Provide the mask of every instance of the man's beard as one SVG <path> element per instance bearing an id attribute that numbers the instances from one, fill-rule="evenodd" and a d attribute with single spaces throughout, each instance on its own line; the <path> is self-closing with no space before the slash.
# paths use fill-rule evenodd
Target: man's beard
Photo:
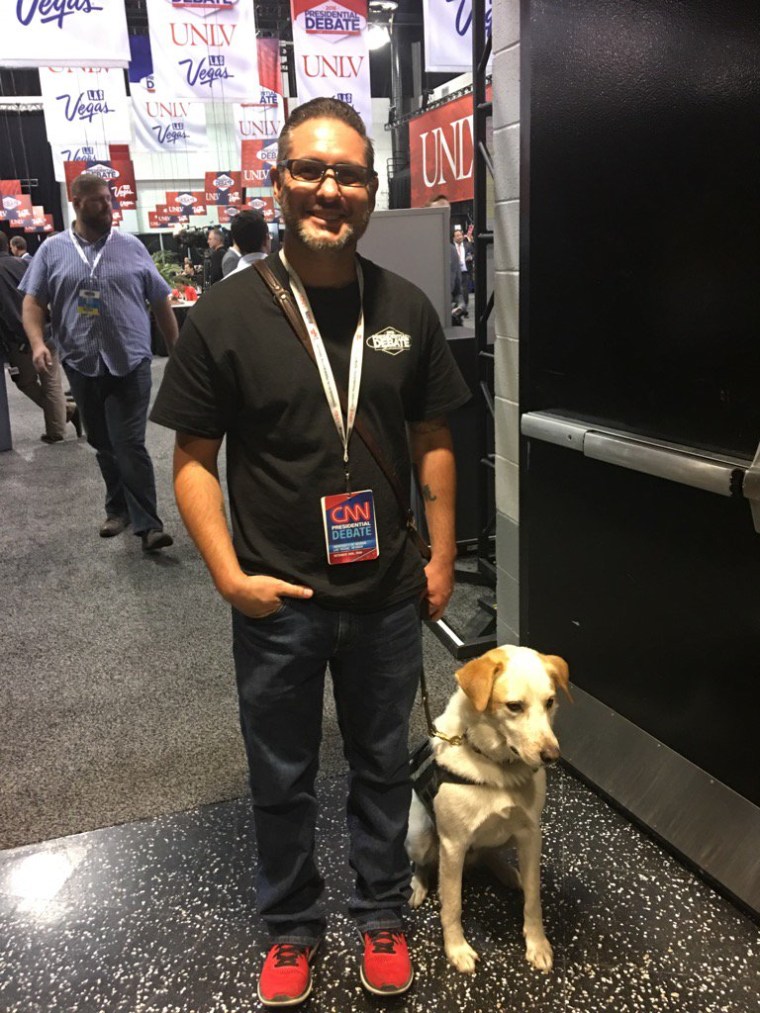
<path id="1" fill-rule="evenodd" d="M 94 233 L 99 233 L 104 234 L 110 230 L 112 226 L 112 214 L 109 212 L 108 216 L 104 215 L 88 215 L 86 218 L 79 214 L 79 220 L 86 228 Z"/>
<path id="2" fill-rule="evenodd" d="M 343 227 L 339 236 L 329 237 L 314 237 L 309 233 L 306 223 L 292 208 L 287 190 L 283 188 L 279 201 L 281 213 L 286 230 L 298 238 L 302 245 L 313 252 L 339 252 L 350 246 L 355 245 L 365 232 L 370 218 L 371 212 L 369 208 L 358 222 L 351 224 L 343 221 Z"/>

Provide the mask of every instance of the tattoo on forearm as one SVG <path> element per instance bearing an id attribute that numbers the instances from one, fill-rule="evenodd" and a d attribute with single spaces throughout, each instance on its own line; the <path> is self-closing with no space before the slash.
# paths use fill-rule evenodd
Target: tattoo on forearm
<path id="1" fill-rule="evenodd" d="M 422 495 L 424 500 L 431 502 L 437 500 L 437 496 L 432 492 L 429 485 L 425 484 L 422 488 Z"/>

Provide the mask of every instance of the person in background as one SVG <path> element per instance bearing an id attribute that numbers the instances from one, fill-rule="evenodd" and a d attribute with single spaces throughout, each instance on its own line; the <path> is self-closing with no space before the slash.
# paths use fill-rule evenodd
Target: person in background
<path id="1" fill-rule="evenodd" d="M 19 286 L 24 293 L 23 322 L 37 372 L 47 372 L 54 366 L 53 357 L 43 338 L 48 307 L 65 371 L 106 486 L 105 519 L 99 530 L 101 537 L 117 536 L 131 523 L 145 551 L 152 552 L 173 544 L 158 515 L 153 465 L 144 442 L 151 386 L 151 335 L 147 303 L 151 306 L 169 351 L 177 338 L 177 326 L 170 304 L 168 284 L 161 278 L 145 246 L 135 237 L 112 227 L 111 189 L 99 176 L 84 173 L 72 182 L 71 197 L 76 219 L 70 230 L 45 240 Z"/>
<path id="2" fill-rule="evenodd" d="M 243 211 L 234 217 L 231 226 L 231 235 L 234 247 L 238 252 L 239 258 L 233 274 L 246 269 L 255 261 L 266 257 L 270 251 L 271 244 L 268 226 L 262 214 L 256 211 Z"/>
<path id="3" fill-rule="evenodd" d="M 449 250 L 450 258 L 450 284 L 451 306 L 451 324 L 455 326 L 462 326 L 464 317 L 468 315 L 467 310 L 467 301 L 463 284 L 458 253 L 455 245 L 451 241 Z M 424 206 L 428 207 L 450 207 L 450 203 L 445 195 L 441 194 L 428 200 Z"/>
<path id="4" fill-rule="evenodd" d="M 229 230 L 233 236 L 233 241 L 229 248 L 225 251 L 222 263 L 222 274 L 225 278 L 234 271 L 238 265 L 240 255 L 240 251 L 236 247 L 234 243 L 234 238 L 232 225 Z M 236 215 L 233 219 L 233 224 L 237 217 Z"/>
<path id="5" fill-rule="evenodd" d="M 78 437 L 82 434 L 81 420 L 75 404 L 64 397 L 60 365 L 57 354 L 46 333 L 51 360 L 51 369 L 41 374 L 37 373 L 22 322 L 22 310 L 23 296 L 18 287 L 29 265 L 22 257 L 9 255 L 7 235 L 0 231 L 0 350 L 8 361 L 10 375 L 19 390 L 43 410 L 45 430 L 40 439 L 49 444 L 64 441 L 66 422 L 72 422 Z"/>
<path id="6" fill-rule="evenodd" d="M 453 233 L 453 242 L 457 253 L 462 279 L 462 283 L 465 299 L 465 306 L 468 301 L 468 295 L 473 289 L 472 275 L 473 265 L 473 246 L 469 239 L 465 238 L 464 231 L 460 228 L 456 228 Z"/>
<path id="7" fill-rule="evenodd" d="M 208 259 L 207 286 L 212 285 L 221 280 L 223 276 L 222 266 L 226 251 L 224 232 L 220 227 L 214 227 L 209 230 L 208 237 L 208 244 L 210 252 Z"/>
<path id="8" fill-rule="evenodd" d="M 362 939 L 361 982 L 368 991 L 385 998 L 408 990 L 414 975 L 403 927 L 412 873 L 404 847 L 410 801 L 408 726 L 422 663 L 420 607 L 434 620 L 442 615 L 453 589 L 455 553 L 455 462 L 445 414 L 470 399 L 430 301 L 410 282 L 356 255 L 374 207 L 378 184 L 372 144 L 355 109 L 333 98 L 319 98 L 297 106 L 282 131 L 271 179 L 285 224 L 284 250 L 264 261 L 282 287 L 291 290 L 319 367 L 302 346 L 256 269 L 238 272 L 207 294 L 187 319 L 150 417 L 176 431 L 174 468 L 177 505 L 220 593 L 233 607 L 233 643 L 241 722 L 248 758 L 258 854 L 256 901 L 272 938 L 257 985 L 259 998 L 266 1007 L 295 1006 L 312 992 L 312 962 L 325 932 L 324 883 L 315 861 L 316 780 L 321 734 L 324 683 L 328 663 L 349 772 L 347 811 L 355 885 L 349 908 Z M 425 565 L 388 480 L 352 424 L 355 405 L 362 423 L 372 430 L 402 489 L 410 489 L 412 458 L 418 469 L 433 554 Z M 219 451 L 225 439 L 232 536 L 227 525 L 218 468 Z M 348 415 L 342 410 L 336 386 L 347 388 Z"/>
<path id="9" fill-rule="evenodd" d="M 29 262 L 33 259 L 33 255 L 29 253 L 26 240 L 23 237 L 17 236 L 10 239 L 10 248 L 11 254 L 25 262 Z"/>

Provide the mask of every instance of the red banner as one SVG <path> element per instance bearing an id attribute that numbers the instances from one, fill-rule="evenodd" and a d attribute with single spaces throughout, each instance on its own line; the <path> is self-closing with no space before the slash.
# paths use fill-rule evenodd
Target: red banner
<path id="1" fill-rule="evenodd" d="M 259 79 L 261 86 L 279 94 L 283 94 L 283 88 L 280 57 L 280 44 L 278 38 L 257 38 L 257 48 Z"/>
<path id="2" fill-rule="evenodd" d="M 192 215 L 204 215 L 207 213 L 205 192 L 201 191 L 166 191 L 166 201 L 167 205 L 179 205 L 181 209 L 180 213 Z"/>
<path id="3" fill-rule="evenodd" d="M 207 205 L 217 205 L 240 204 L 242 200 L 241 187 L 242 189 L 241 171 L 222 171 L 218 172 L 205 172 L 205 200 Z"/>
<path id="4" fill-rule="evenodd" d="M 24 223 L 24 233 L 48 233 L 54 231 L 54 223 L 52 214 L 44 214 L 41 216 L 36 216 L 31 220 L 32 224 Z"/>
<path id="5" fill-rule="evenodd" d="M 270 168 L 277 162 L 277 142 L 266 145 L 259 140 L 242 140 L 241 145 L 242 179 L 244 185 L 248 187 L 255 186 L 259 187 L 271 185 L 269 175 Z"/>
<path id="6" fill-rule="evenodd" d="M 472 200 L 474 195 L 473 182 L 474 149 L 473 140 L 473 95 L 466 95 L 412 119 L 409 123 L 411 182 L 411 207 L 422 207 L 432 198 L 443 195 L 451 202 Z M 491 99 L 491 86 L 487 90 L 487 100 Z"/>
<path id="7" fill-rule="evenodd" d="M 257 196 L 248 198 L 246 205 L 246 210 L 255 210 L 262 214 L 267 222 L 271 222 L 275 220 L 277 214 L 273 197 L 259 197 Z"/>
<path id="8" fill-rule="evenodd" d="M 19 180 L 0 179 L 0 196 L 16 195 L 21 193 L 21 184 Z"/>
<path id="9" fill-rule="evenodd" d="M 30 196 L 15 192 L 17 193 L 4 195 L 0 199 L 0 221 L 9 221 L 27 219 L 31 218 L 32 214 L 32 204 Z M 27 220 L 24 224 L 28 224 Z"/>
<path id="10" fill-rule="evenodd" d="M 127 160 L 115 160 L 110 161 L 90 162 L 82 161 L 64 162 L 64 169 L 68 198 L 71 202 L 71 184 L 76 177 L 85 173 L 99 176 L 108 185 L 112 195 L 113 209 L 123 211 L 136 209 L 136 190 L 133 163 Z"/>

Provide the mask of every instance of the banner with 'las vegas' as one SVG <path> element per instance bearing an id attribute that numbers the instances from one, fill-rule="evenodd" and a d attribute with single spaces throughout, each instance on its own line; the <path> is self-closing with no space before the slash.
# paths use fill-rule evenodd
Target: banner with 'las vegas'
<path id="1" fill-rule="evenodd" d="M 12 67 L 80 66 L 125 67 L 129 64 L 129 44 L 124 0 L 4 0 L 0 44 L 0 65 Z"/>
<path id="2" fill-rule="evenodd" d="M 154 89 L 146 86 L 150 79 L 129 85 L 131 91 L 135 148 L 146 152 L 171 154 L 203 151 L 208 149 L 204 104 L 186 99 L 174 99 L 160 98 Z"/>
<path id="3" fill-rule="evenodd" d="M 150 43 L 147 36 L 130 36 L 131 58 L 129 74 L 135 149 L 147 152 L 171 154 L 202 151 L 208 148 L 206 129 L 205 104 L 158 94 L 155 87 Z"/>
<path id="4" fill-rule="evenodd" d="M 56 66 L 39 68 L 39 73 L 47 137 L 50 144 L 66 144 L 69 148 L 117 143 L 130 143 L 131 132 L 127 98 L 123 70 L 114 68 Z"/>
<path id="5" fill-rule="evenodd" d="M 353 106 L 362 118 L 368 134 L 372 133 L 372 116 L 369 57 L 366 39 L 367 17 L 367 0 L 291 0 L 291 10 L 298 97 L 300 103 L 322 96 L 338 98 Z"/>
<path id="6" fill-rule="evenodd" d="M 234 102 L 248 99 L 258 88 L 257 54 L 254 6 L 251 0 L 178 0 L 147 0 L 154 85 L 157 95 L 205 102 L 220 101 Z"/>

